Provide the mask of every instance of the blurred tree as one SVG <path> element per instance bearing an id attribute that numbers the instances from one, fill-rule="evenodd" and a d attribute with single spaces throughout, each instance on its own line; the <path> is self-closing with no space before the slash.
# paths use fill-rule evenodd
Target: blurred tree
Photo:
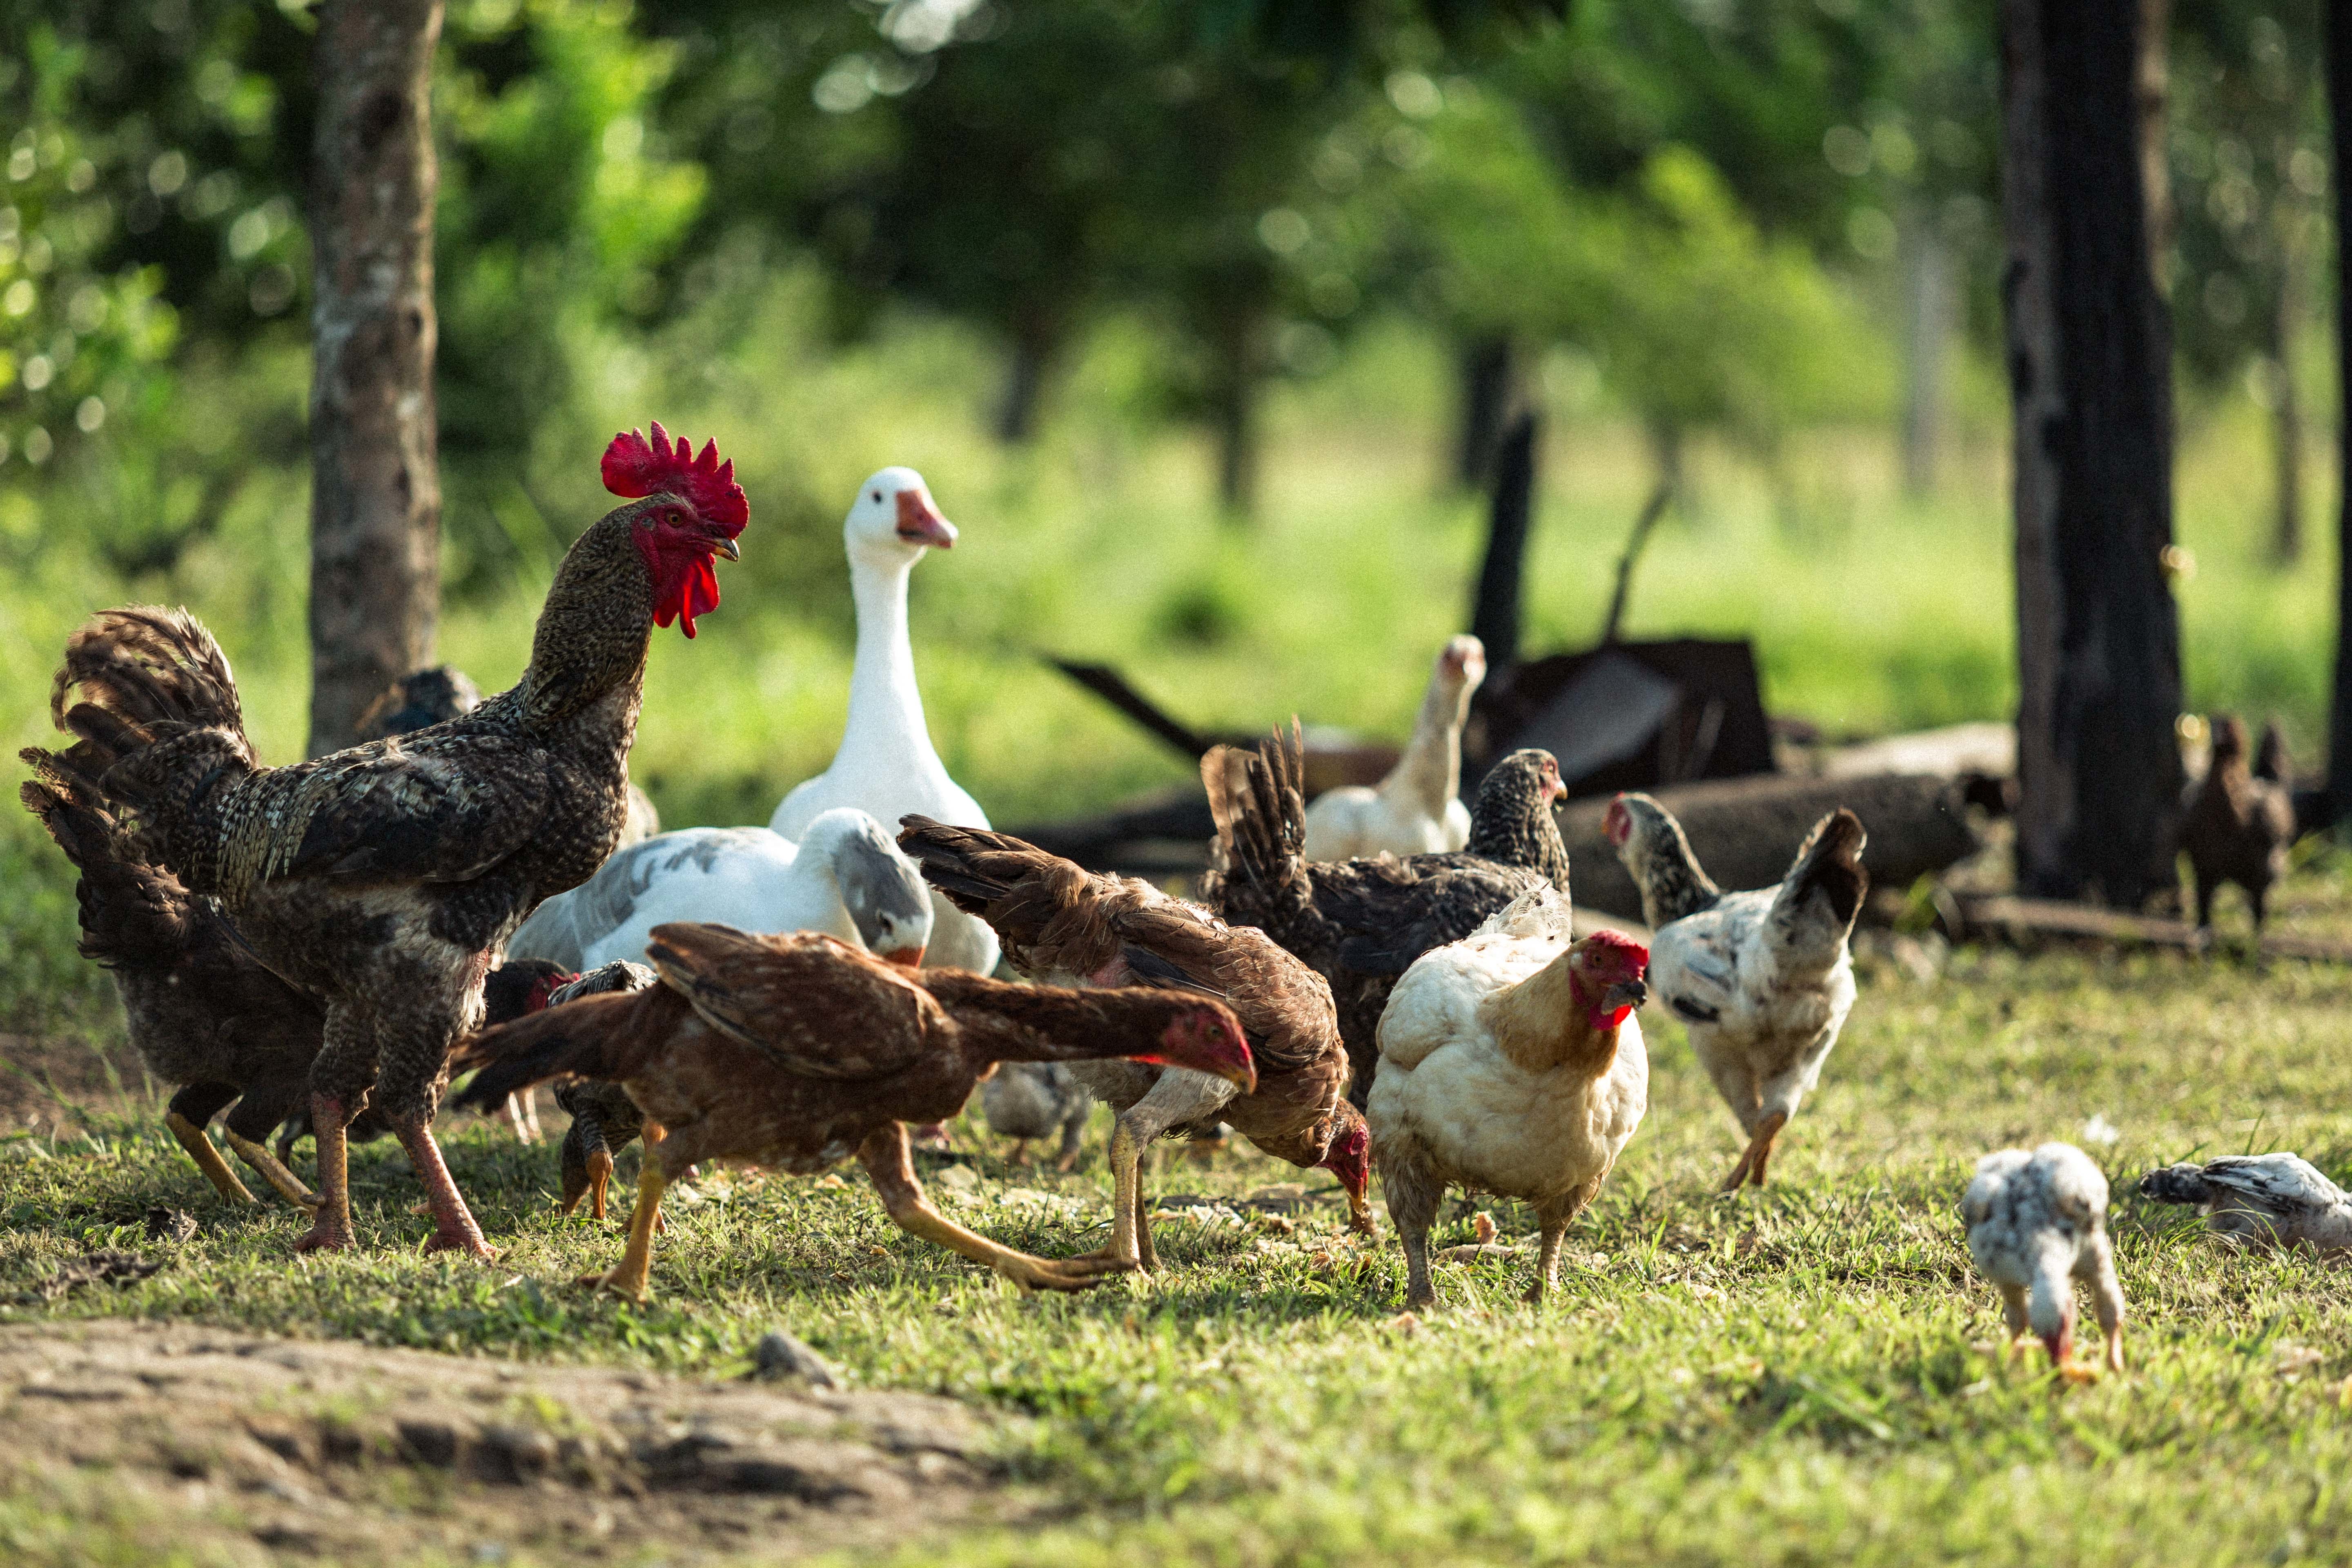
<path id="1" fill-rule="evenodd" d="M 2136 93 L 2139 0 L 2003 0 L 2004 212 L 2011 261 L 2006 283 L 2013 416 L 2020 687 L 2017 871 L 2021 888 L 2042 897 L 2098 896 L 2128 909 L 2177 881 L 2170 861 L 2181 772 L 2173 725 L 2182 701 L 2178 624 L 2163 562 L 2171 540 L 2171 412 L 2168 337 L 2150 265 Z"/>
<path id="2" fill-rule="evenodd" d="M 2352 817 L 2352 247 L 2340 237 L 2352 232 L 2352 18 L 2342 5 L 2330 5 L 2323 27 L 2325 83 L 2329 128 L 2329 150 L 2335 174 L 2331 213 L 2336 236 L 2335 302 L 2338 430 L 2337 626 L 2329 714 L 2327 784 L 2331 816 L 2340 836 Z"/>
<path id="3" fill-rule="evenodd" d="M 2328 247 L 2320 7 L 2312 0 L 2174 0 L 2173 112 L 2168 138 L 2178 226 L 2168 261 L 2173 274 L 2173 318 L 2184 370 L 2210 388 L 2239 379 L 2271 418 L 2273 441 L 2273 555 L 2289 564 L 2302 554 L 2304 412 L 2294 366 L 2297 340 L 2316 311 L 2312 294 Z"/>
<path id="4" fill-rule="evenodd" d="M 356 743 L 359 716 L 395 679 L 431 663 L 437 619 L 440 489 L 433 376 L 437 332 L 432 250 L 436 178 L 429 92 L 443 16 L 441 0 L 324 0 L 318 16 L 316 81 L 320 89 L 310 212 L 314 263 L 310 626 L 312 677 L 309 754 L 315 756 Z"/>

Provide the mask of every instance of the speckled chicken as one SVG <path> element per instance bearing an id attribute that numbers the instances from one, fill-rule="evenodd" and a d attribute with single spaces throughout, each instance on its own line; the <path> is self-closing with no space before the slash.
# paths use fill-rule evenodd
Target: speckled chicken
<path id="1" fill-rule="evenodd" d="M 489 960 L 539 900 L 583 881 L 612 851 L 627 814 L 625 767 L 652 630 L 677 619 L 687 630 L 718 602 L 714 556 L 730 555 L 748 515 L 742 492 L 710 445 L 698 455 L 656 426 L 652 444 L 633 432 L 615 438 L 603 458 L 606 488 L 632 500 L 584 531 L 557 569 L 521 683 L 455 721 L 283 768 L 262 767 L 246 736 L 233 675 L 213 637 L 184 612 L 148 608 L 104 611 L 70 638 L 53 707 L 58 721 L 90 747 L 91 783 L 136 816 L 159 860 L 195 893 L 216 900 L 257 957 L 289 983 L 326 1002 L 325 1041 L 310 1076 L 323 1203 L 299 1250 L 352 1247 L 344 1127 L 372 1098 L 391 1122 L 424 1184 L 436 1225 L 429 1247 L 489 1253 L 429 1131 L 452 1040 L 479 1021 Z"/>
<path id="2" fill-rule="evenodd" d="M 1058 1139 L 1055 1165 L 1059 1172 L 1073 1170 L 1080 1155 L 1083 1133 L 1096 1099 L 1069 1068 L 1056 1064 L 1005 1063 L 979 1088 L 980 1113 L 992 1133 L 1013 1140 L 1013 1163 L 1027 1164 L 1029 1141 L 1055 1137 Z"/>
<path id="3" fill-rule="evenodd" d="M 1867 838 L 1859 818 L 1843 808 L 1823 816 L 1799 849 L 1788 875 L 1774 888 L 1723 894 L 1701 868 L 1673 814 L 1647 795 L 1627 794 L 1612 801 L 1603 828 L 1643 895 L 1644 917 L 1654 929 L 1649 984 L 1688 1030 L 1695 1055 L 1749 1140 L 1721 1191 L 1763 1184 L 1776 1139 L 1816 1085 L 1857 995 L 1848 940 L 1869 885 L 1861 857 Z"/>
<path id="4" fill-rule="evenodd" d="M 2296 825 L 2284 736 L 2274 722 L 2265 728 L 2260 755 L 2249 763 L 2247 726 L 2237 715 L 2216 713 L 2209 721 L 2212 752 L 2208 771 L 2187 789 L 2179 841 L 2191 864 L 2198 927 L 2210 931 L 2212 898 L 2222 885 L 2235 883 L 2245 894 L 2257 937 L 2265 922 L 2268 889 L 2285 874 Z"/>
<path id="5" fill-rule="evenodd" d="M 1540 1228 L 1539 1256 L 1527 1300 L 1538 1303 L 1553 1280 L 1564 1230 L 1595 1196 L 1646 1111 L 1647 1058 L 1634 1011 L 1643 1003 L 1645 952 L 1639 943 L 1611 931 L 1574 942 L 1568 900 L 1547 886 L 1522 896 L 1465 940 L 1436 948 L 1418 960 L 1395 986 L 1378 1032 L 1383 1064 L 1367 1110 L 1375 1159 L 1408 1261 L 1407 1307 L 1433 1302 L 1426 1239 L 1449 1185 L 1519 1199 L 1534 1205 Z"/>
<path id="6" fill-rule="evenodd" d="M 2045 1347 L 2054 1368 L 2069 1381 L 2093 1381 L 2099 1373 L 2074 1359 L 2074 1280 L 2087 1283 L 2105 1340 L 2105 1364 L 2116 1373 L 2124 1371 L 2124 1300 L 2105 1226 L 2109 1189 L 2105 1174 L 2079 1148 L 2052 1142 L 2031 1152 L 2011 1148 L 1983 1156 L 1962 1201 L 1962 1215 L 1970 1253 L 1979 1269 L 1999 1289 L 2012 1347 L 2031 1330 Z"/>
<path id="7" fill-rule="evenodd" d="M 1377 1073 L 1379 1021 L 1397 979 L 1424 952 L 1469 935 L 1515 898 L 1549 881 L 1565 898 L 1570 889 L 1567 854 L 1552 810 L 1564 793 L 1555 759 L 1542 750 L 1518 750 L 1503 758 L 1481 782 L 1466 847 L 1459 852 L 1310 864 L 1303 854 L 1303 750 L 1296 723 L 1255 749 L 1215 747 L 1202 759 L 1202 773 L 1217 827 L 1212 868 L 1202 882 L 1202 900 L 1230 924 L 1261 929 L 1329 983 L 1352 1073 L 1350 1098 L 1361 1109 Z"/>
<path id="8" fill-rule="evenodd" d="M 1109 1157 L 1116 1184 L 1114 1236 L 1102 1255 L 1122 1268 L 1156 1268 L 1139 1168 L 1141 1152 L 1164 1133 L 1224 1121 L 1263 1152 L 1299 1167 L 1330 1169 L 1347 1193 L 1355 1228 L 1370 1232 L 1368 1138 L 1359 1110 L 1345 1098 L 1349 1070 L 1326 982 L 1261 931 L 1228 926 L 1198 905 L 1172 898 L 1140 879 L 1092 873 L 1008 835 L 949 826 L 912 815 L 903 818 L 899 846 L 958 908 L 985 920 L 1019 973 L 1052 983 L 1093 986 L 1154 985 L 1216 996 L 1239 1017 L 1256 1065 L 1255 1086 L 1245 1092 L 1223 1077 L 1124 1060 L 1071 1062 L 1068 1072 L 1117 1112 Z"/>
<path id="9" fill-rule="evenodd" d="M 2222 1157 L 2202 1164 L 2180 1163 L 2147 1173 L 2138 1184 L 2141 1194 L 2158 1203 L 2200 1206 L 2212 1233 L 2244 1246 L 2305 1246 L 2318 1250 L 2352 1249 L 2352 1196 L 2296 1154 L 2282 1152 L 2258 1156 Z"/>
<path id="10" fill-rule="evenodd" d="M 718 925 L 677 922 L 656 929 L 647 954 L 663 984 L 635 993 L 588 997 L 475 1037 L 460 1051 L 460 1065 L 484 1068 L 457 1101 L 487 1105 L 522 1084 L 565 1074 L 622 1085 L 647 1118 L 638 1199 L 623 1262 L 595 1281 L 641 1298 L 647 1292 L 652 1238 L 664 1187 L 698 1161 L 723 1158 L 811 1175 L 854 1155 L 866 1168 L 894 1223 L 1032 1288 L 1083 1289 L 1111 1271 L 1097 1261 L 1042 1259 L 1004 1247 L 948 1221 L 930 1205 L 912 1171 L 904 1125 L 953 1117 L 995 1063 L 1016 1060 L 1072 1062 L 1126 1055 L 1253 1084 L 1250 1053 L 1232 1012 L 1209 997 L 1136 987 L 1079 990 L 1010 984 L 948 969 L 908 971 L 821 933 L 753 934 Z"/>

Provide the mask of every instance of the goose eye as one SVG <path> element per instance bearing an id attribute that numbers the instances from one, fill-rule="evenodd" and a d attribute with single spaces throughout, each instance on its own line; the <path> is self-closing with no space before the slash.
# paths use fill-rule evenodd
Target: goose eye
<path id="1" fill-rule="evenodd" d="M 869 492 L 869 499 L 877 503 L 883 499 L 879 490 Z"/>

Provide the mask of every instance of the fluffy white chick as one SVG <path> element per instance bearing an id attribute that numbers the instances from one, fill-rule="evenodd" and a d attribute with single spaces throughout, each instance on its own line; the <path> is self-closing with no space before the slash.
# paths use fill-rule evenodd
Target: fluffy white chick
<path id="1" fill-rule="evenodd" d="M 1969 1249 L 1977 1267 L 2001 1293 L 2008 1332 L 2013 1348 L 2029 1329 L 2043 1343 L 2056 1370 L 2070 1382 L 2092 1381 L 2098 1369 L 2074 1361 L 2074 1331 L 2077 1312 L 2073 1286 L 2077 1279 L 2089 1284 L 2097 1318 L 2105 1335 L 2105 1365 L 2118 1373 L 2125 1369 L 2123 1330 L 2125 1304 L 2105 1226 L 2109 1186 L 2101 1170 L 2078 1148 L 2054 1141 L 2032 1151 L 2007 1149 L 1982 1157 L 1961 1205 Z"/>

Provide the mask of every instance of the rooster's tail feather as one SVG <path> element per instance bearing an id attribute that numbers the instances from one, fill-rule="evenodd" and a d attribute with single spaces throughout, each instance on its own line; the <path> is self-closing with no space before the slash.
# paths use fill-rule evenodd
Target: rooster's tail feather
<path id="1" fill-rule="evenodd" d="M 1209 888 L 1211 900 L 1227 918 L 1247 920 L 1253 909 L 1270 914 L 1307 901 L 1304 843 L 1304 747 L 1296 718 L 1286 732 L 1278 729 L 1252 753 L 1234 746 L 1216 746 L 1202 758 L 1202 775 L 1217 830 Z"/>
<path id="2" fill-rule="evenodd" d="M 80 875 L 77 889 L 83 957 L 108 967 L 154 958 L 184 942 L 189 904 L 185 889 L 166 872 L 149 863 L 104 800 L 89 773 L 84 748 L 79 745 L 62 754 L 29 747 L 20 753 L 37 775 L 20 785 L 20 801 L 38 818 Z"/>

